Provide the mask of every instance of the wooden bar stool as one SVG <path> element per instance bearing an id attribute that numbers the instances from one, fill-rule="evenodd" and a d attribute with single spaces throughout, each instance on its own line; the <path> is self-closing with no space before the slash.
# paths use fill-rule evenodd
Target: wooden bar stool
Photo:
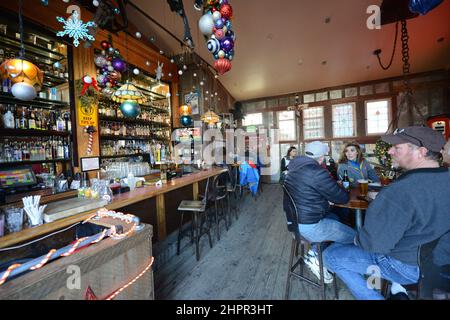
<path id="1" fill-rule="evenodd" d="M 210 230 L 211 225 L 208 221 L 206 213 L 207 207 L 208 191 L 210 182 L 210 178 L 208 178 L 206 186 L 205 195 L 201 201 L 197 200 L 182 200 L 177 210 L 181 213 L 180 225 L 177 242 L 177 255 L 181 254 L 180 253 L 180 246 L 181 240 L 184 234 L 183 227 L 183 218 L 185 213 L 192 213 L 192 218 L 190 231 L 191 243 L 195 241 L 195 246 L 196 256 L 197 262 L 200 258 L 199 242 L 202 235 L 208 235 L 209 243 L 211 249 L 212 247 L 212 240 Z M 204 225 L 206 222 L 206 226 Z"/>

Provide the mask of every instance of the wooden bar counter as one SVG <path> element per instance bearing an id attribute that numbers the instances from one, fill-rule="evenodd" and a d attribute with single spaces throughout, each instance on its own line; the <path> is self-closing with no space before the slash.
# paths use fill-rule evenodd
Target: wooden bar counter
<path id="1" fill-rule="evenodd" d="M 156 202 L 156 225 L 153 230 L 157 233 L 158 240 L 162 240 L 167 237 L 166 218 L 166 206 L 167 202 L 165 197 L 169 192 L 188 187 L 192 184 L 192 193 L 184 195 L 188 199 L 197 199 L 199 190 L 199 182 L 211 177 L 218 175 L 227 170 L 219 167 L 193 173 L 189 174 L 182 177 L 170 180 L 161 187 L 151 186 L 145 186 L 126 193 L 115 195 L 112 202 L 106 206 L 107 209 L 114 210 L 137 215 L 137 212 L 127 212 L 125 208 L 140 203 L 144 203 L 145 212 L 138 212 L 142 221 L 143 216 L 148 216 L 152 214 L 151 209 L 144 201 L 155 198 Z M 71 225 L 84 220 L 99 210 L 95 209 L 78 214 L 36 227 L 27 229 L 0 237 L 0 248 L 7 247 L 44 235 Z M 177 205 L 182 199 L 170 199 L 170 205 Z"/>

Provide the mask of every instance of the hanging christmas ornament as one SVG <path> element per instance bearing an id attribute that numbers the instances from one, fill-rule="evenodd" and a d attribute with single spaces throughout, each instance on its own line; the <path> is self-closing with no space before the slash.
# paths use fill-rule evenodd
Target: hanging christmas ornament
<path id="1" fill-rule="evenodd" d="M 92 4 L 96 7 L 100 6 L 99 5 L 99 1 L 97 0 L 93 0 Z"/>
<path id="2" fill-rule="evenodd" d="M 135 34 L 136 38 L 140 39 L 142 36 L 143 35 L 139 32 L 136 32 Z"/>
<path id="3" fill-rule="evenodd" d="M 113 69 L 117 71 L 122 73 L 126 71 L 127 67 L 127 64 L 121 58 L 117 57 L 112 59 L 112 65 Z"/>
<path id="4" fill-rule="evenodd" d="M 146 66 L 150 66 L 151 65 L 150 61 L 146 61 Z"/>
<path id="5" fill-rule="evenodd" d="M 43 6 L 48 6 L 48 0 L 41 0 L 41 4 L 45 5 Z"/>
<path id="6" fill-rule="evenodd" d="M 183 71 L 182 70 L 178 70 L 178 74 L 181 76 L 183 73 Z"/>
<path id="7" fill-rule="evenodd" d="M 126 100 L 119 107 L 122 113 L 125 117 L 132 118 L 136 118 L 140 113 L 140 107 L 138 103 L 134 100 Z"/>
<path id="8" fill-rule="evenodd" d="M 133 70 L 133 74 L 135 75 L 139 75 L 140 72 L 138 68 L 134 68 Z"/>
<path id="9" fill-rule="evenodd" d="M 94 139 L 94 135 L 93 135 L 96 130 L 94 126 L 86 126 L 84 130 L 84 132 L 88 134 L 88 143 L 86 151 L 86 154 L 89 155 L 92 153 L 93 143 Z"/>
<path id="10" fill-rule="evenodd" d="M 156 73 L 156 80 L 159 81 L 161 80 L 162 76 L 162 70 L 164 63 L 159 64 L 161 63 L 158 60 L 157 69 L 155 69 Z"/>
<path id="11" fill-rule="evenodd" d="M 227 72 L 231 69 L 231 63 L 228 59 L 222 58 L 220 58 L 214 62 L 214 67 L 217 72 L 221 75 L 222 75 Z M 217 78 L 217 74 L 215 77 Z"/>
<path id="12" fill-rule="evenodd" d="M 95 41 L 95 38 L 89 32 L 88 28 L 96 26 L 95 22 L 90 21 L 84 24 L 80 19 L 78 10 L 74 10 L 72 15 L 66 20 L 61 17 L 56 17 L 57 21 L 64 24 L 63 31 L 59 31 L 56 35 L 59 37 L 63 37 L 66 35 L 74 39 L 73 43 L 76 48 L 79 44 L 79 39 L 91 41 Z"/>
<path id="13" fill-rule="evenodd" d="M 188 115 L 184 115 L 180 117 L 180 123 L 184 126 L 186 127 L 192 125 L 192 118 Z"/>
<path id="14" fill-rule="evenodd" d="M 206 13 L 200 18 L 198 23 L 200 31 L 206 36 L 210 36 L 213 32 L 214 24 L 214 20 L 212 14 L 208 13 Z"/>
<path id="15" fill-rule="evenodd" d="M 100 42 L 100 44 L 103 50 L 106 50 L 110 48 L 111 46 L 111 45 L 108 41 L 104 40 Z M 103 54 L 105 54 L 104 52 Z"/>
<path id="16" fill-rule="evenodd" d="M 192 114 L 192 109 L 190 105 L 188 104 L 184 105 L 182 105 L 179 110 L 180 111 L 180 115 L 183 115 L 184 116 Z"/>

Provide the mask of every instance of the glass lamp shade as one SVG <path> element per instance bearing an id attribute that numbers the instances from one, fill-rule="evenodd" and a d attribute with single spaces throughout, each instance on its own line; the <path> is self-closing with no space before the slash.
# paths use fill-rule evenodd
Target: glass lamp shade
<path id="1" fill-rule="evenodd" d="M 148 100 L 146 98 L 134 85 L 127 82 L 127 83 L 123 85 L 117 90 L 113 93 L 112 98 L 113 101 L 118 103 L 122 103 L 126 101 L 133 100 L 137 102 L 139 104 L 144 103 Z"/>
<path id="2" fill-rule="evenodd" d="M 7 59 L 4 63 L 0 65 L 0 72 L 2 79 L 10 79 L 13 84 L 23 82 L 35 87 L 35 89 L 40 90 L 43 82 L 44 73 L 36 66 L 32 63 L 28 61 L 21 58 L 17 58 L 13 59 Z"/>
<path id="3" fill-rule="evenodd" d="M 192 113 L 192 109 L 190 105 L 182 105 L 179 110 L 180 111 L 180 115 L 184 116 L 186 115 L 190 115 Z"/>
<path id="4" fill-rule="evenodd" d="M 220 119 L 219 117 L 214 111 L 210 110 L 203 115 L 202 115 L 201 119 L 202 121 L 211 125 L 213 125 L 219 121 Z"/>

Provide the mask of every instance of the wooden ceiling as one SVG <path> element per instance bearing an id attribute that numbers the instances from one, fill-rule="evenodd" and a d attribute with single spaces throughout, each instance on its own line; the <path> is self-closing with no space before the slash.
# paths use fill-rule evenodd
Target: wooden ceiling
<path id="1" fill-rule="evenodd" d="M 380 30 L 368 30 L 366 22 L 370 15 L 366 11 L 369 5 L 381 5 L 382 0 L 288 0 L 282 1 L 254 0 L 230 0 L 234 14 L 232 22 L 236 36 L 235 55 L 230 71 L 218 79 L 236 100 L 246 100 L 379 79 L 402 75 L 400 31 L 393 65 L 386 71 L 382 70 L 373 51 L 377 49 L 382 49 L 381 57 L 384 64 L 388 63 L 392 53 L 395 31 L 395 24 L 383 25 Z M 409 40 L 411 73 L 450 68 L 450 0 L 445 0 L 439 6 L 425 15 L 407 21 Z M 168 34 L 130 6 L 127 6 L 129 20 L 147 37 L 155 36 L 154 43 L 168 55 L 177 54 L 183 51 L 181 45 Z M 179 38 L 183 38 L 183 25 L 181 17 L 171 12 L 166 0 L 133 0 L 131 1 Z M 184 0 L 184 4 L 195 46 L 195 52 L 212 65 L 214 61 L 207 49 L 202 35 L 198 30 L 198 20 L 202 13 L 193 9 L 194 1 Z"/>

